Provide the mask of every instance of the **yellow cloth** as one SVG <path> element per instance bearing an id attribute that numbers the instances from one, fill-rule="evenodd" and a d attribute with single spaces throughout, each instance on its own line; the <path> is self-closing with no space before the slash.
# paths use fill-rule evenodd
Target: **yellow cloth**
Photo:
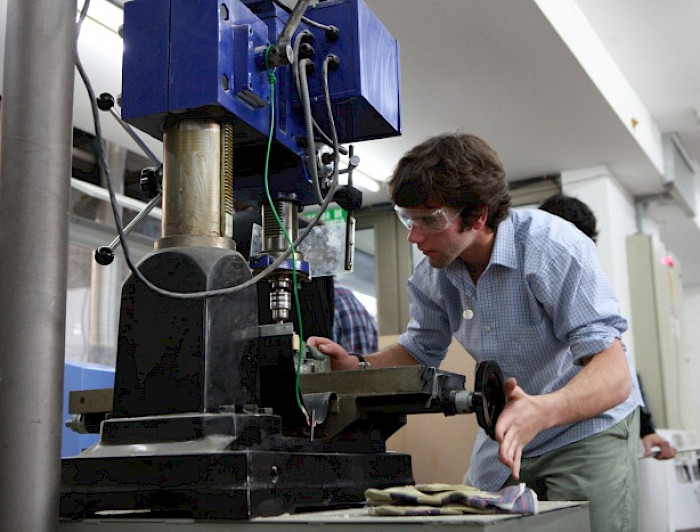
<path id="1" fill-rule="evenodd" d="M 507 487 L 497 492 L 487 492 L 468 485 L 423 484 L 414 486 L 404 486 L 382 489 L 367 489 L 365 493 L 370 515 L 458 515 L 470 513 L 486 513 L 537 514 L 537 495 L 523 484 Z"/>

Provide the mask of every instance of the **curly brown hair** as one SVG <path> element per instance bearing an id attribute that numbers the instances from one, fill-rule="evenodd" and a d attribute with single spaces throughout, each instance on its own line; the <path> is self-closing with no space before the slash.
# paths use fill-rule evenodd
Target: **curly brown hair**
<path id="1" fill-rule="evenodd" d="M 574 224 L 580 230 L 595 242 L 598 234 L 597 227 L 597 220 L 592 210 L 583 202 L 576 198 L 561 194 L 556 194 L 546 199 L 538 208 L 560 217 Z"/>
<path id="2" fill-rule="evenodd" d="M 414 147 L 400 159 L 388 183 L 388 189 L 391 200 L 400 207 L 436 208 L 444 205 L 460 211 L 464 229 L 469 228 L 484 210 L 488 208 L 487 226 L 494 230 L 507 216 L 511 205 L 511 201 L 504 169 L 495 151 L 484 141 L 478 137 L 468 134 L 455 133 L 435 136 Z"/>

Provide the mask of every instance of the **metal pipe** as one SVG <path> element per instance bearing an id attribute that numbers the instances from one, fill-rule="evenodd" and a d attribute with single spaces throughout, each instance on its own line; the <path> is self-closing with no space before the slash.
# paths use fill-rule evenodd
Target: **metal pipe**
<path id="1" fill-rule="evenodd" d="M 73 88 L 74 84 L 73 43 L 75 32 L 76 2 L 48 0 L 9 0 L 7 7 L 6 43 L 4 63 L 1 181 L 0 187 L 0 347 L 0 426 L 4 427 L 0 449 L 0 521 L 4 530 L 50 531 L 57 527 L 60 472 L 67 274 L 69 187 L 71 165 Z"/>
<path id="2" fill-rule="evenodd" d="M 91 267 L 89 345 L 88 361 L 114 367 L 116 363 L 116 354 L 122 274 L 121 270 L 122 262 L 118 261 L 108 265 L 102 265 L 92 260 Z M 110 142 L 105 146 L 108 165 L 111 171 L 115 192 L 123 194 L 127 151 L 124 147 Z M 111 205 L 107 202 L 100 202 L 97 208 L 96 221 L 114 227 L 114 217 Z M 101 182 L 105 185 L 106 178 L 101 171 Z"/>
<path id="3" fill-rule="evenodd" d="M 215 121 L 195 120 L 184 120 L 174 124 L 164 131 L 163 204 L 162 237 L 156 244 L 157 249 L 174 246 L 189 245 L 214 246 L 233 248 L 233 241 L 221 235 L 221 125 Z"/>
<path id="4" fill-rule="evenodd" d="M 277 256 L 283 253 L 289 246 L 285 232 L 286 232 L 292 242 L 296 240 L 298 231 L 298 208 L 296 202 L 285 200 L 273 200 L 274 208 L 282 224 L 282 228 L 278 223 L 270 206 L 265 204 L 262 211 L 262 223 L 263 233 L 262 252 Z M 298 250 L 295 250 L 298 258 L 300 258 Z"/>
<path id="5" fill-rule="evenodd" d="M 141 213 L 143 209 L 147 211 L 139 217 L 141 221 L 148 214 L 155 219 L 162 220 L 162 212 L 160 208 L 155 208 L 160 203 L 160 199 L 157 201 L 150 200 L 148 204 L 142 201 L 120 194 L 116 194 L 117 205 Z M 71 188 L 86 195 L 106 202 L 110 201 L 109 191 L 104 188 L 75 178 L 70 179 Z M 160 194 L 156 197 L 160 198 Z"/>

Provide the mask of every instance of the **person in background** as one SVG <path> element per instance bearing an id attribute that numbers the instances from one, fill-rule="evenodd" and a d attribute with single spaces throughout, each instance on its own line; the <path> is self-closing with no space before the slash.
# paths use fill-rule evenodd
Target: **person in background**
<path id="1" fill-rule="evenodd" d="M 554 194 L 543 201 L 539 208 L 545 211 L 560 217 L 572 223 L 581 231 L 595 242 L 598 234 L 596 217 L 588 205 L 576 198 L 562 194 Z M 668 440 L 656 433 L 655 424 L 645 396 L 641 378 L 637 375 L 644 404 L 640 406 L 640 434 L 644 450 L 644 456 L 653 456 L 659 460 L 670 459 L 676 456 L 677 451 Z M 651 451 L 654 447 L 660 448 L 656 454 Z"/>
<path id="2" fill-rule="evenodd" d="M 408 282 L 411 321 L 397 343 L 378 352 L 357 357 L 327 338 L 309 338 L 308 342 L 330 357 L 333 370 L 410 365 L 440 366 L 453 336 L 476 361 L 495 360 L 508 378 L 503 389 L 508 401 L 495 426 L 495 440 L 479 429 L 465 482 L 485 491 L 495 491 L 524 481 L 543 500 L 588 500 L 592 526 L 595 531 L 636 530 L 638 498 L 638 452 L 640 395 L 632 361 L 620 339 L 628 324 L 619 313 L 619 304 L 599 262 L 594 243 L 568 222 L 538 210 L 512 210 L 504 168 L 493 148 L 475 135 L 457 133 L 433 136 L 401 157 L 389 181 L 389 193 L 400 221 L 409 229 L 408 239 L 425 255 Z"/>
<path id="3" fill-rule="evenodd" d="M 337 283 L 336 279 L 334 301 L 335 305 L 333 327 L 333 337 L 335 342 L 351 353 L 363 354 L 378 351 L 378 333 L 376 323 L 373 317 L 356 297 L 350 289 Z"/>

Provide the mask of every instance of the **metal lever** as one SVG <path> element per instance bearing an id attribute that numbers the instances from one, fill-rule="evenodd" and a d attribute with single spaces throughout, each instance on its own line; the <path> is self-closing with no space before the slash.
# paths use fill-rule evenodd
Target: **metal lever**
<path id="1" fill-rule="evenodd" d="M 162 162 L 137 134 L 130 125 L 123 121 L 118 112 L 114 109 L 115 101 L 114 97 L 108 93 L 101 93 L 97 99 L 97 104 L 100 110 L 107 111 L 112 115 L 126 132 L 137 144 L 150 159 L 159 166 L 162 166 Z M 108 246 L 102 246 L 96 249 L 95 254 L 95 261 L 102 265 L 107 265 L 112 263 L 114 259 L 114 251 L 118 248 L 121 243 L 119 234 Z M 162 201 L 162 193 L 158 192 L 148 203 L 130 222 L 123 230 L 124 236 L 128 235 L 141 220 L 155 207 Z"/>
<path id="2" fill-rule="evenodd" d="M 344 267 L 345 271 L 352 271 L 353 267 L 353 252 L 355 243 L 354 239 L 355 231 L 355 225 L 356 221 L 353 213 L 354 209 L 348 207 L 347 214 L 345 244 L 345 260 Z M 352 190 L 353 186 L 352 174 L 354 169 L 359 163 L 359 158 L 354 155 L 354 149 L 353 145 L 349 145 L 348 176 L 348 186 L 350 191 Z"/>
<path id="3" fill-rule="evenodd" d="M 114 109 L 115 101 L 114 97 L 108 93 L 101 93 L 97 99 L 97 104 L 100 110 L 107 111 L 113 116 L 125 131 L 137 144 L 143 151 L 155 164 L 160 166 L 162 162 L 141 138 L 136 133 L 130 125 L 123 121 L 118 112 Z"/>
<path id="4" fill-rule="evenodd" d="M 102 265 L 107 265 L 112 263 L 114 259 L 114 251 L 118 248 L 121 243 L 120 236 L 119 235 L 107 246 L 100 246 L 95 252 L 95 261 Z M 128 235 L 139 222 L 155 207 L 161 202 L 162 194 L 158 193 L 129 223 L 123 230 L 124 236 Z"/>

